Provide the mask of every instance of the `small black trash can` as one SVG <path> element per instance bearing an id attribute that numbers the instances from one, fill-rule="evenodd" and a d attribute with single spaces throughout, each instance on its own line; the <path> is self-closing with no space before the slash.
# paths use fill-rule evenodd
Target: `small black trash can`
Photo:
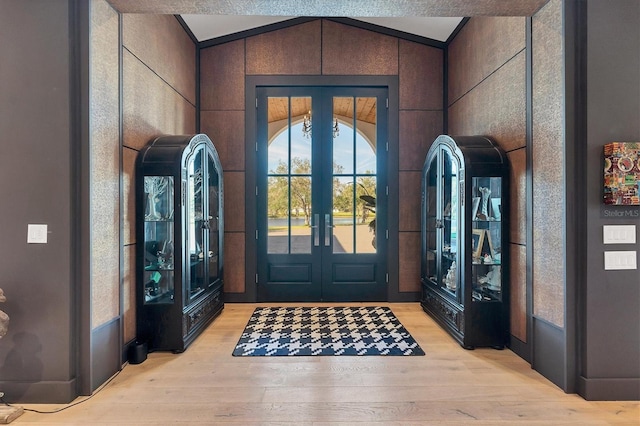
<path id="1" fill-rule="evenodd" d="M 145 361 L 147 357 L 148 350 L 148 346 L 146 342 L 134 341 L 129 347 L 129 353 L 128 359 L 130 364 L 139 364 Z"/>

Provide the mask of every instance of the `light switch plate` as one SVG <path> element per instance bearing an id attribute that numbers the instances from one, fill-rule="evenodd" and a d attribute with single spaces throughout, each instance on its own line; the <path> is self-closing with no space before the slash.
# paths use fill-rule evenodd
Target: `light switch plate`
<path id="1" fill-rule="evenodd" d="M 603 244 L 636 244 L 636 225 L 603 225 Z"/>
<path id="2" fill-rule="evenodd" d="M 48 226 L 45 224 L 28 224 L 27 243 L 43 244 L 47 244 L 47 230 Z"/>
<path id="3" fill-rule="evenodd" d="M 637 269 L 637 251 L 604 251 L 604 264 L 605 270 L 632 270 Z"/>

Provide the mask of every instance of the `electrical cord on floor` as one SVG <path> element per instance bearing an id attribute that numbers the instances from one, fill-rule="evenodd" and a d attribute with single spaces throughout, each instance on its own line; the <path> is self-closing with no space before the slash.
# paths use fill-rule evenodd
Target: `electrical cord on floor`
<path id="1" fill-rule="evenodd" d="M 4 400 L 4 393 L 0 391 L 0 403 L 13 408 L 22 408 L 23 410 L 40 414 L 52 414 L 57 413 L 75 406 L 83 403 L 87 401 L 97 394 L 103 389 L 121 373 L 124 369 L 124 367 L 117 372 L 108 380 L 104 383 L 94 392 L 83 400 L 75 402 L 64 407 L 59 408 L 51 411 L 45 411 L 21 407 L 17 407 L 9 403 Z"/>

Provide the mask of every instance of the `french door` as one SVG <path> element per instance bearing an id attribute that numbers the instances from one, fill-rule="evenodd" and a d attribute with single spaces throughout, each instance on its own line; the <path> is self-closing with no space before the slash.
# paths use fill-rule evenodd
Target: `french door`
<path id="1" fill-rule="evenodd" d="M 364 301 L 387 300 L 386 248 L 387 244 L 387 184 L 386 180 L 387 128 L 387 88 L 341 87 L 258 87 L 257 92 L 257 195 L 258 301 Z"/>

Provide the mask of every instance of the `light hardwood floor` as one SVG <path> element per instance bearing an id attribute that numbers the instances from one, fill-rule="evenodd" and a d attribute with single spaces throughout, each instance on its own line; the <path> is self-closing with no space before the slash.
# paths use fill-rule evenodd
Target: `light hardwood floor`
<path id="1" fill-rule="evenodd" d="M 231 353 L 254 308 L 257 304 L 226 304 L 224 311 L 200 337 L 182 354 L 152 353 L 143 364 L 128 365 L 106 385 L 85 402 L 55 414 L 25 413 L 11 424 L 21 425 L 119 425 L 169 424 L 214 425 L 220 424 L 257 425 L 293 424 L 298 425 L 547 425 L 640 425 L 639 402 L 589 402 L 576 395 L 566 394 L 531 368 L 528 364 L 509 350 L 478 349 L 471 351 L 464 350 L 424 313 L 417 303 L 389 304 L 351 304 L 338 305 L 388 305 L 426 352 L 426 356 L 232 357 Z M 51 410 L 64 407 L 60 405 L 25 404 L 24 409 Z M 325 306 L 329 304 L 295 304 Z M 292 304 L 269 304 L 287 306 Z"/>

